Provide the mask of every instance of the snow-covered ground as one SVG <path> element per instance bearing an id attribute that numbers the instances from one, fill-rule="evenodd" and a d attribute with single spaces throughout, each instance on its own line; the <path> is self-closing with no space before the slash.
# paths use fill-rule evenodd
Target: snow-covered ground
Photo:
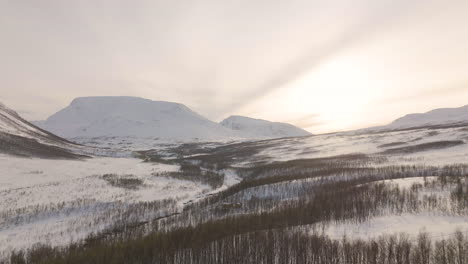
<path id="1" fill-rule="evenodd" d="M 342 223 L 331 225 L 324 229 L 324 233 L 333 239 L 341 239 L 345 236 L 351 239 L 361 239 L 376 238 L 382 235 L 391 235 L 404 233 L 410 236 L 410 238 L 415 238 L 421 232 L 427 232 L 431 238 L 436 240 L 449 237 L 458 230 L 463 232 L 468 231 L 468 216 L 455 216 L 439 215 L 426 213 L 414 214 L 390 215 L 372 218 L 371 220 L 360 223 Z"/>
<path id="2" fill-rule="evenodd" d="M 88 234 L 105 229 L 118 222 L 124 215 L 127 220 L 143 221 L 179 210 L 183 203 L 211 190 L 209 186 L 188 181 L 152 176 L 153 173 L 179 170 L 178 166 L 143 162 L 137 159 L 125 158 L 97 158 L 78 161 L 74 160 L 59 160 L 27 159 L 8 156 L 0 156 L 0 238 L 0 252 L 29 247 L 38 242 L 63 245 L 71 241 L 85 238 Z M 135 180 L 137 184 L 128 188 L 124 185 L 113 185 L 102 175 L 107 175 Z M 169 203 L 154 204 L 154 201 L 161 201 L 165 199 L 172 199 Z"/>
<path id="3" fill-rule="evenodd" d="M 257 162 L 262 161 L 267 162 L 317 158 L 359 153 L 384 157 L 389 160 L 384 164 L 415 164 L 442 165 L 458 163 L 464 163 L 468 161 L 468 128 L 445 128 L 443 129 L 425 129 L 365 134 L 359 134 L 355 132 L 350 132 L 320 135 L 308 137 L 290 138 L 281 139 L 265 142 L 266 147 L 250 159 Z M 402 153 L 384 154 L 385 151 L 398 148 L 417 146 L 423 144 L 444 141 L 460 141 L 461 144 L 444 148 L 427 149 L 423 151 L 410 151 L 407 153 Z M 240 163 L 239 166 L 243 166 L 248 165 L 248 163 Z"/>
<path id="4" fill-rule="evenodd" d="M 431 176 L 427 177 L 421 177 L 403 178 L 378 181 L 374 183 L 382 183 L 394 185 L 398 186 L 401 189 L 408 189 L 412 187 L 413 185 L 418 184 L 423 185 L 428 182 L 434 181 L 434 180 L 438 178 L 434 176 Z"/>
<path id="5" fill-rule="evenodd" d="M 164 151 L 166 149 L 176 147 L 188 142 L 173 140 L 165 140 L 155 137 L 118 136 L 102 136 L 100 137 L 75 137 L 69 139 L 73 142 L 91 147 L 95 149 L 120 151 L 127 154 L 133 151 L 147 150 L 151 149 Z M 198 140 L 191 141 L 190 144 L 202 144 L 207 146 L 205 147 L 210 147 L 222 145 L 230 143 L 243 141 L 239 139 L 235 140 L 231 139 L 217 139 L 219 140 L 206 141 Z"/>

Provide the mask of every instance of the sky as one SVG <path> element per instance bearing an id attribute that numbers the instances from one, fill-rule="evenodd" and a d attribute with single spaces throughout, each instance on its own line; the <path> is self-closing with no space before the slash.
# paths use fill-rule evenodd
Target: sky
<path id="1" fill-rule="evenodd" d="M 52 0 L 0 0 L 0 101 L 30 120 L 42 120 L 66 106 L 77 96 L 132 96 L 183 103 L 211 120 L 220 121 L 230 115 L 241 115 L 294 124 L 315 133 L 348 130 L 386 124 L 405 114 L 445 107 L 460 107 L 468 103 L 468 1 L 464 0 L 187 0 L 168 1 L 90 0 L 74 1 Z"/>

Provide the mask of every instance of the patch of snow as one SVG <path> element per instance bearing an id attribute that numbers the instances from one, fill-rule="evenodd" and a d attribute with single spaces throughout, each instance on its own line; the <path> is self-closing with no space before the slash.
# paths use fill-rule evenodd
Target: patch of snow
<path id="1" fill-rule="evenodd" d="M 242 180 L 241 179 L 237 174 L 235 170 L 231 169 L 224 169 L 219 172 L 225 175 L 224 182 L 223 186 L 219 189 L 216 190 L 219 191 L 229 188 L 229 187 L 238 183 Z"/>
<path id="2" fill-rule="evenodd" d="M 404 178 L 385 180 L 376 182 L 376 183 L 381 182 L 398 186 L 401 189 L 408 189 L 415 184 L 419 184 L 424 185 L 425 181 L 430 182 L 438 178 L 437 176 L 430 176 L 428 177 L 418 177 Z"/>
<path id="3" fill-rule="evenodd" d="M 425 214 L 414 214 L 390 215 L 372 218 L 371 220 L 360 223 L 340 223 L 330 225 L 323 230 L 325 234 L 334 239 L 341 239 L 345 234 L 347 238 L 356 239 L 361 239 L 376 238 L 384 234 L 389 235 L 404 233 L 408 234 L 411 238 L 415 238 L 421 231 L 427 232 L 434 240 L 445 238 L 458 230 L 464 231 L 468 231 L 468 222 L 466 216 L 449 216 L 424 213 Z"/>

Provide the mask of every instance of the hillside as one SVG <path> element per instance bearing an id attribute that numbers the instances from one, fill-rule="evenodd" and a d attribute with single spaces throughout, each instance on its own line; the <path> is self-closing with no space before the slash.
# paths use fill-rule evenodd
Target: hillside
<path id="1" fill-rule="evenodd" d="M 25 120 L 14 111 L 8 108 L 4 105 L 0 103 L 0 153 L 20 156 L 48 158 L 76 158 L 83 157 L 72 153 L 67 148 L 77 147 L 75 145 L 40 128 L 32 124 Z"/>
<path id="2" fill-rule="evenodd" d="M 242 116 L 231 116 L 220 123 L 220 124 L 225 127 L 241 133 L 246 137 L 261 138 L 273 138 L 290 137 L 307 136 L 312 134 L 302 129 L 286 123 L 272 122 L 264 120 L 251 118 Z"/>
<path id="3" fill-rule="evenodd" d="M 395 128 L 406 128 L 427 126 L 442 125 L 453 124 L 468 123 L 468 105 L 462 107 L 456 108 L 445 108 L 437 109 L 424 113 L 420 113 L 410 114 L 400 118 L 391 123 L 388 127 Z"/>
<path id="4" fill-rule="evenodd" d="M 360 129 L 351 132 L 365 133 L 374 132 L 394 131 L 423 128 L 440 128 L 447 127 L 468 126 L 468 105 L 457 108 L 444 108 L 436 109 L 423 113 L 418 113 L 408 114 L 395 120 L 388 125 L 378 126 Z"/>

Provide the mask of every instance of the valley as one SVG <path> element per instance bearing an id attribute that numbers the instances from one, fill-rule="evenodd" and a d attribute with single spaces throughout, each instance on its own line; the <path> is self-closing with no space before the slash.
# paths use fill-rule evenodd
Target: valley
<path id="1" fill-rule="evenodd" d="M 79 263 L 217 263 L 271 263 L 325 263 L 370 263 L 371 258 L 382 264 L 390 258 L 404 258 L 407 263 L 418 263 L 425 249 L 432 262 L 436 258 L 452 258 L 437 251 L 442 242 L 447 247 L 468 241 L 468 162 L 468 129 L 455 123 L 451 126 L 381 131 L 354 131 L 286 138 L 241 140 L 236 139 L 190 142 L 159 142 L 146 137 L 106 138 L 83 138 L 82 143 L 52 143 L 77 157 L 36 157 L 34 153 L 27 157 L 5 153 L 0 156 L 0 164 L 3 169 L 0 179 L 0 257 L 9 263 Z M 450 253 L 465 257 L 464 248 Z M 348 253 L 346 248 L 353 248 L 356 259 Z"/>
<path id="2" fill-rule="evenodd" d="M 237 1 L 219 0 L 189 1 L 132 1 L 0 0 L 0 264 L 468 264 L 468 5 L 468 1 L 346 0 Z"/>

